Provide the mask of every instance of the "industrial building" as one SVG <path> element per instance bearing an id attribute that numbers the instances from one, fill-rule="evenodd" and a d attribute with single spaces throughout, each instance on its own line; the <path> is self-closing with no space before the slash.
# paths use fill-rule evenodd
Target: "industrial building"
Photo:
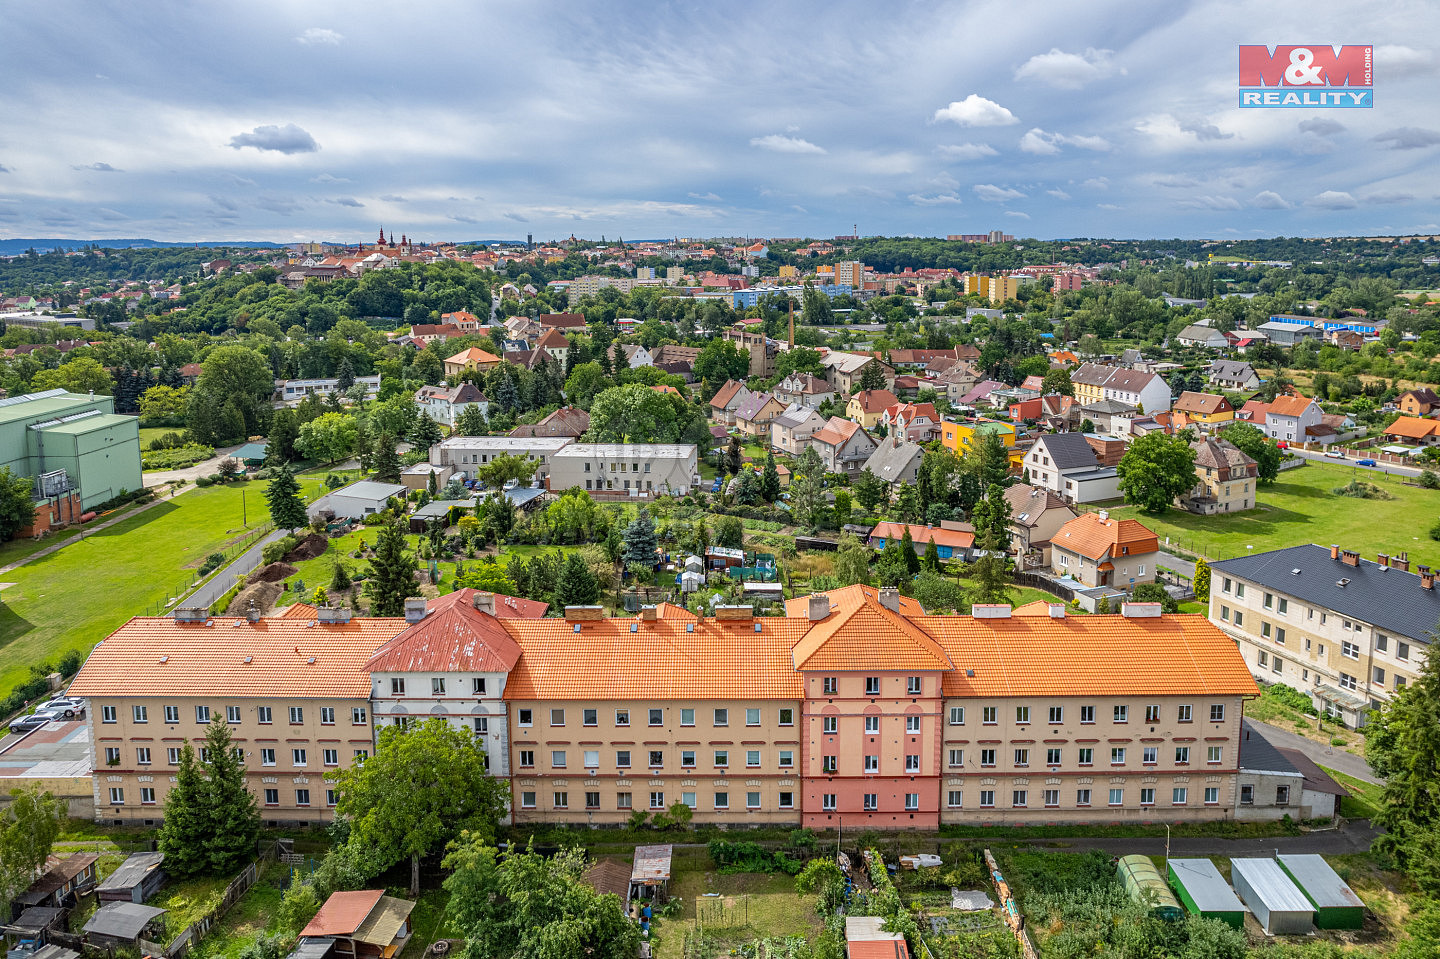
<path id="1" fill-rule="evenodd" d="M 71 522 L 82 513 L 126 491 L 139 490 L 143 484 L 137 417 L 114 414 L 114 400 L 111 396 L 81 395 L 57 389 L 0 399 L 0 464 L 16 474 L 34 478 L 38 513 L 45 525 Z"/>

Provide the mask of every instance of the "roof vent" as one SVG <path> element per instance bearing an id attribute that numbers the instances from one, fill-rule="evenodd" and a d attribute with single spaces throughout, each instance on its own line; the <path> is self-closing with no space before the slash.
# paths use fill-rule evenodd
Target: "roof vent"
<path id="1" fill-rule="evenodd" d="M 971 611 L 972 617 L 977 619 L 984 618 L 1010 618 L 1012 609 L 1011 604 L 973 604 Z"/>
<path id="2" fill-rule="evenodd" d="M 1301 575 L 1301 568 L 1294 568 L 1290 571 L 1292 575 Z"/>
<path id="3" fill-rule="evenodd" d="M 974 678 L 975 673 L 973 668 L 966 668 L 966 674 L 967 678 Z"/>
<path id="4" fill-rule="evenodd" d="M 638 632 L 639 624 L 633 621 L 630 625 L 629 631 L 632 633 Z"/>
<path id="5" fill-rule="evenodd" d="M 1137 603 L 1133 602 L 1122 603 L 1121 613 L 1125 618 L 1153 618 L 1161 616 L 1163 609 L 1162 603 L 1152 602 Z"/>
<path id="6" fill-rule="evenodd" d="M 404 617 L 407 623 L 413 624 L 421 621 L 426 616 L 426 599 L 418 597 L 405 598 L 404 605 Z"/>
<path id="7" fill-rule="evenodd" d="M 1065 618 L 1066 614 L 1065 605 L 1061 603 L 1051 603 L 1047 605 L 1050 618 L 1056 619 Z"/>
<path id="8" fill-rule="evenodd" d="M 716 620 L 727 621 L 740 621 L 753 619 L 754 613 L 753 607 L 748 605 L 721 605 L 715 607 L 714 611 Z"/>
<path id="9" fill-rule="evenodd" d="M 167 653 L 167 655 L 162 655 L 159 660 L 159 664 L 164 664 L 168 662 L 169 657 Z"/>
<path id="10" fill-rule="evenodd" d="M 1350 580 L 1349 578 L 1343 578 L 1336 581 L 1336 586 L 1340 588 L 1344 588 L 1349 584 Z"/>

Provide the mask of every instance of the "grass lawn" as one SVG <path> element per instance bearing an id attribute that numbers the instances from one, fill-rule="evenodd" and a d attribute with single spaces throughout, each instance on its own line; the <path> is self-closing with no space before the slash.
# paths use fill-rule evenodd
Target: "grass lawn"
<path id="1" fill-rule="evenodd" d="M 168 433 L 186 433 L 186 429 L 182 427 L 140 427 L 139 432 L 139 443 L 142 451 L 149 451 L 151 442 Z"/>
<path id="2" fill-rule="evenodd" d="M 1333 496 L 1330 490 L 1348 484 L 1357 470 L 1353 467 L 1311 462 L 1299 468 L 1282 472 L 1274 485 L 1259 488 L 1259 508 L 1237 514 L 1203 517 L 1171 509 L 1159 517 L 1143 514 L 1134 506 L 1112 506 L 1111 516 L 1136 519 L 1158 534 L 1162 543 L 1215 560 L 1246 554 L 1249 545 L 1256 553 L 1303 543 L 1333 544 L 1362 551 L 1371 560 L 1378 551 L 1394 554 L 1407 551 L 1413 564 L 1440 565 L 1440 543 L 1430 539 L 1426 532 L 1440 510 L 1440 492 L 1404 485 L 1401 478 L 1368 471 L 1361 478 L 1380 486 L 1395 498 L 1386 501 Z"/>
<path id="3" fill-rule="evenodd" d="M 298 934 L 299 928 L 282 928 L 278 915 L 283 895 L 282 885 L 290 867 L 280 863 L 271 863 L 257 881 L 209 932 L 204 941 L 203 953 L 212 959 L 233 959 L 262 932 L 281 933 L 290 941 Z"/>
<path id="4" fill-rule="evenodd" d="M 1245 713 L 1248 718 L 1273 725 L 1320 743 L 1336 746 L 1354 754 L 1363 756 L 1364 738 L 1359 733 L 1331 722 L 1321 724 L 1320 717 L 1292 708 L 1272 695 L 1263 695 L 1247 703 Z"/>
<path id="5" fill-rule="evenodd" d="M 147 905 L 167 909 L 165 941 L 167 945 L 189 926 L 219 905 L 225 890 L 231 880 L 225 877 L 196 877 L 183 881 L 170 880 Z"/>
<path id="6" fill-rule="evenodd" d="M 254 482 L 192 490 L 6 574 L 0 617 L 0 691 L 8 691 L 37 663 L 57 660 L 70 649 L 85 652 L 126 620 L 173 597 L 210 553 L 222 550 L 268 520 L 263 493 L 264 483 Z M 242 523 L 242 492 L 247 508 L 248 527 Z"/>
<path id="7" fill-rule="evenodd" d="M 1325 767 L 1320 767 L 1349 791 L 1350 795 L 1341 797 L 1341 815 L 1348 819 L 1360 818 L 1368 819 L 1378 812 L 1383 803 L 1383 786 L 1366 782 Z"/>
<path id="8" fill-rule="evenodd" d="M 718 942 L 716 951 L 702 955 L 728 955 L 729 950 L 759 938 L 795 935 L 813 937 L 821 931 L 820 917 L 816 911 L 816 896 L 801 896 L 794 891 L 794 878 L 789 876 L 749 873 L 723 874 L 716 872 L 707 857 L 685 858 L 676 856 L 670 888 L 672 897 L 680 898 L 681 910 L 679 916 L 657 921 L 654 926 L 655 956 L 659 959 L 681 959 L 685 930 L 697 927 L 697 910 L 700 922 Z"/>

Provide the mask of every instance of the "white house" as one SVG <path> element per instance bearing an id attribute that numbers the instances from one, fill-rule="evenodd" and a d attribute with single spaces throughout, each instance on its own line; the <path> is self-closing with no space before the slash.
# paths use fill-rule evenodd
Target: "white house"
<path id="1" fill-rule="evenodd" d="M 1278 441 L 1306 442 L 1306 428 L 1321 424 L 1323 412 L 1318 403 L 1311 399 L 1296 395 L 1282 395 L 1269 405 L 1266 413 L 1264 429 L 1268 436 Z"/>
<path id="2" fill-rule="evenodd" d="M 489 416 L 489 401 L 473 383 L 463 382 L 454 387 L 436 386 L 423 386 L 414 395 L 415 402 L 437 422 L 452 428 L 467 407 L 477 406 L 484 415 Z"/>
<path id="3" fill-rule="evenodd" d="M 1119 478 L 1116 468 L 1103 466 L 1094 449 L 1083 434 L 1073 433 L 1042 434 L 1023 458 L 1023 467 L 1030 478 L 1030 486 L 1054 492 L 1068 503 L 1087 503 L 1113 499 L 1119 496 Z"/>

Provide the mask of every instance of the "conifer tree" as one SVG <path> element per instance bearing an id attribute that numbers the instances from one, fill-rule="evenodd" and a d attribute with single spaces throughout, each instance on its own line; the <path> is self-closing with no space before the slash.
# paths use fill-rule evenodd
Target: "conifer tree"
<path id="1" fill-rule="evenodd" d="M 397 453 L 395 440 L 390 434 L 381 434 L 376 440 L 374 458 L 374 478 L 378 481 L 394 483 L 399 483 L 401 474 L 401 464 Z"/>
<path id="2" fill-rule="evenodd" d="M 376 541 L 374 558 L 370 562 L 370 572 L 365 584 L 365 593 L 371 601 L 371 613 L 376 616 L 398 616 L 404 613 L 404 599 L 419 595 L 414 578 L 415 564 L 414 557 L 405 550 L 405 538 L 398 524 L 386 524 L 380 528 Z"/>
<path id="3" fill-rule="evenodd" d="M 289 467 L 282 465 L 277 467 L 265 492 L 271 518 L 277 529 L 293 530 L 306 526 L 308 522 L 308 516 L 305 505 L 300 495 L 300 487 Z"/>
<path id="4" fill-rule="evenodd" d="M 167 872 L 181 878 L 197 875 L 205 871 L 208 863 L 206 848 L 210 826 L 204 805 L 206 784 L 191 744 L 187 742 L 183 745 L 175 785 L 165 796 L 163 824 L 158 839 L 158 849 L 164 854 Z"/>
<path id="5" fill-rule="evenodd" d="M 206 756 L 204 767 L 207 774 L 204 809 L 208 827 L 206 848 L 207 872 L 220 876 L 232 875 L 257 855 L 256 844 L 260 829 L 260 818 L 256 797 L 247 789 L 244 759 L 236 754 L 228 724 L 217 709 L 206 731 Z"/>

